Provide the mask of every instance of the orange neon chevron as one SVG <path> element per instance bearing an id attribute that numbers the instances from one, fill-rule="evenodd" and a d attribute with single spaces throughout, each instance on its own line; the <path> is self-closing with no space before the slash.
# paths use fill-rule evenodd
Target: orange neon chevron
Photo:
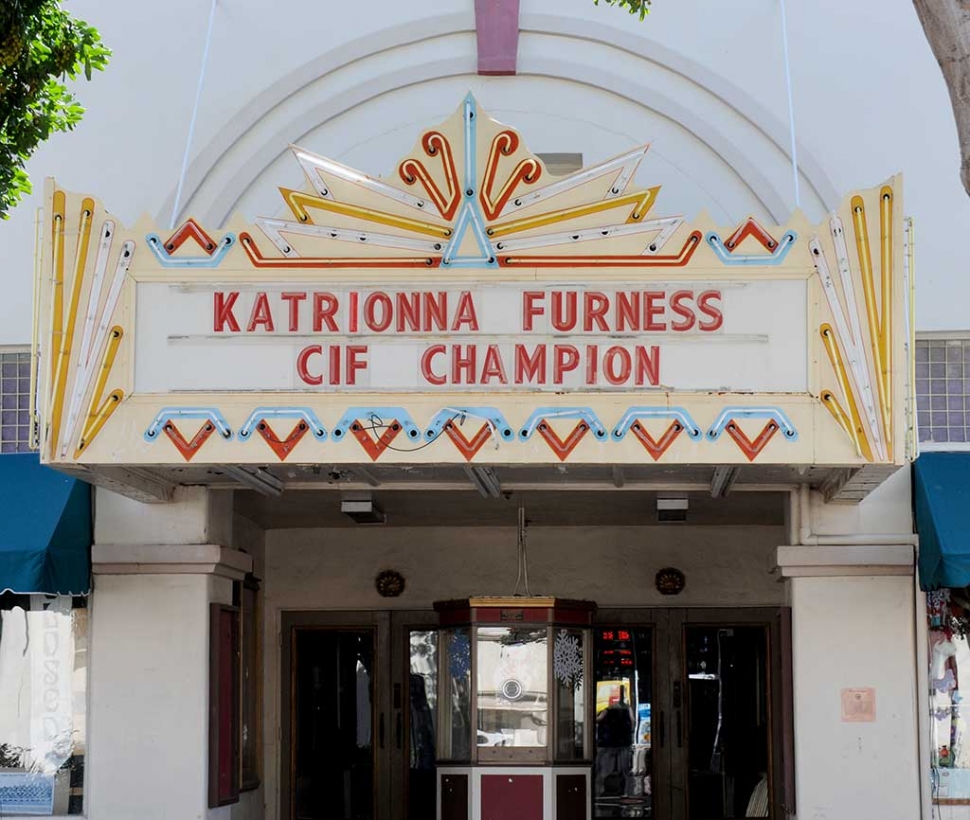
<path id="1" fill-rule="evenodd" d="M 754 461 L 779 429 L 778 423 L 771 419 L 764 427 L 754 440 L 750 440 L 733 418 L 727 424 L 725 429 L 750 461 Z"/>
<path id="2" fill-rule="evenodd" d="M 214 431 L 215 428 L 211 421 L 205 422 L 194 435 L 190 441 L 185 438 L 172 421 L 167 421 L 162 429 L 166 434 L 186 461 L 191 461 Z"/>
<path id="3" fill-rule="evenodd" d="M 650 455 L 655 462 L 662 456 L 684 429 L 680 422 L 674 420 L 659 439 L 655 440 L 640 422 L 634 422 L 631 426 L 631 430 Z"/>
<path id="4" fill-rule="evenodd" d="M 465 436 L 461 429 L 449 421 L 444 427 L 445 432 L 466 460 L 471 461 L 478 452 L 488 441 L 491 437 L 491 431 L 488 424 L 484 424 L 474 436 L 470 439 Z"/>
<path id="5" fill-rule="evenodd" d="M 376 461 L 393 442 L 400 433 L 403 428 L 397 420 L 392 420 L 378 439 L 374 441 L 366 427 L 357 419 L 350 427 L 352 433 L 373 461 Z"/>
<path id="6" fill-rule="evenodd" d="M 262 419 L 256 424 L 256 429 L 280 460 L 284 461 L 308 431 L 309 427 L 306 422 L 301 420 L 291 431 L 286 438 L 281 440 L 266 420 Z"/>
<path id="7" fill-rule="evenodd" d="M 192 239 L 207 254 L 211 256 L 216 251 L 216 244 L 212 237 L 194 220 L 190 218 L 171 235 L 164 243 L 164 248 L 170 255 L 177 251 L 188 239 Z"/>
<path id="8" fill-rule="evenodd" d="M 544 418 L 538 422 L 537 430 L 560 460 L 565 461 L 566 459 L 589 431 L 589 425 L 583 421 L 579 422 L 565 439 L 561 439 Z"/>
<path id="9" fill-rule="evenodd" d="M 734 251 L 748 236 L 752 237 L 762 245 L 768 252 L 773 252 L 778 248 L 778 243 L 753 217 L 749 217 L 741 226 L 725 240 L 724 244 L 728 251 Z"/>

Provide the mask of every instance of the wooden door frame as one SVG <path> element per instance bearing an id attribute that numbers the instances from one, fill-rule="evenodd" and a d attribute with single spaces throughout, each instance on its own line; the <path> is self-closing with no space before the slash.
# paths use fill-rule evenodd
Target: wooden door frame
<path id="1" fill-rule="evenodd" d="M 298 630 L 359 631 L 372 631 L 374 643 L 374 670 L 372 682 L 372 740 L 374 773 L 373 796 L 373 817 L 377 820 L 387 816 L 386 798 L 381 795 L 380 782 L 381 772 L 386 765 L 378 737 L 380 716 L 386 709 L 387 686 L 383 686 L 384 665 L 389 657 L 387 647 L 381 645 L 389 643 L 389 617 L 385 611 L 285 611 L 281 613 L 281 666 L 280 771 L 279 803 L 281 820 L 295 820 L 295 765 L 293 728 L 295 721 L 295 641 Z"/>
<path id="2" fill-rule="evenodd" d="M 293 739 L 295 696 L 295 635 L 299 629 L 317 629 L 341 631 L 372 631 L 374 638 L 374 664 L 372 718 L 374 761 L 374 819 L 381 820 L 397 817 L 394 807 L 407 804 L 398 802 L 407 798 L 410 726 L 410 695 L 407 687 L 410 659 L 406 641 L 396 642 L 414 628 L 438 626 L 439 618 L 434 610 L 296 610 L 281 612 L 281 679 L 279 820 L 293 820 L 295 799 Z M 396 749 L 397 716 L 392 694 L 395 682 L 401 683 L 402 748 Z M 379 728 L 383 717 L 386 745 L 381 749 Z"/>
<path id="3" fill-rule="evenodd" d="M 766 692 L 768 699 L 767 719 L 768 747 L 767 762 L 769 769 L 769 819 L 782 820 L 788 815 L 782 810 L 789 785 L 794 780 L 786 774 L 792 763 L 788 740 L 790 736 L 790 723 L 784 716 L 790 711 L 791 699 L 784 688 L 791 683 L 790 653 L 785 652 L 784 625 L 790 617 L 790 609 L 786 607 L 691 607 L 674 609 L 670 625 L 671 641 L 675 640 L 674 633 L 678 630 L 680 673 L 684 693 L 685 741 L 678 760 L 672 760 L 671 776 L 683 783 L 683 800 L 673 805 L 672 820 L 685 820 L 689 815 L 688 763 L 689 747 L 687 687 L 686 626 L 726 627 L 737 626 L 763 627 L 766 631 Z"/>

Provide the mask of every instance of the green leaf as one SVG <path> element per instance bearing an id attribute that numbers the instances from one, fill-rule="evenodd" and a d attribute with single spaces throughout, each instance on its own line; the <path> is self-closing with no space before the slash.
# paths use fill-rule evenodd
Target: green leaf
<path id="1" fill-rule="evenodd" d="M 60 78 L 77 78 L 81 71 L 90 82 L 94 72 L 105 70 L 112 52 L 101 41 L 100 33 L 87 22 L 74 18 L 63 9 L 61 0 L 0 0 L 0 218 L 7 218 L 9 211 L 32 189 L 25 165 L 40 144 L 54 133 L 74 130 L 86 111 Z"/>

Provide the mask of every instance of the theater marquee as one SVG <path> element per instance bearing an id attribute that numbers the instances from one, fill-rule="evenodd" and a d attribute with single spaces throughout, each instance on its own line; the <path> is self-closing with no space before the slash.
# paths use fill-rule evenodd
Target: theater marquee
<path id="1" fill-rule="evenodd" d="M 424 133 L 390 179 L 380 180 L 294 147 L 307 181 L 303 190 L 280 189 L 288 218 L 233 219 L 221 230 L 189 220 L 170 233 L 144 223 L 125 229 L 95 199 L 48 186 L 41 260 L 39 338 L 43 458 L 58 465 L 99 465 L 391 463 L 766 464 L 842 466 L 900 465 L 911 457 L 909 261 L 898 179 L 848 197 L 823 225 L 812 226 L 799 214 L 785 227 L 764 226 L 752 218 L 727 228 L 663 214 L 659 188 L 634 189 L 631 184 L 647 146 L 564 177 L 552 177 L 513 130 L 487 117 L 470 95 L 446 123 Z"/>

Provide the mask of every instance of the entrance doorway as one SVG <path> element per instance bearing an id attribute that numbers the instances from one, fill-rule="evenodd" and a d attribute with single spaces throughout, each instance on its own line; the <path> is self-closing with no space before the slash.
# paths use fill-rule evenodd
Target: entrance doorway
<path id="1" fill-rule="evenodd" d="M 789 699 L 786 692 L 789 629 L 787 609 L 690 609 L 634 610 L 599 610 L 594 627 L 594 767 L 591 788 L 592 818 L 657 818 L 661 820 L 724 820 L 728 818 L 785 817 L 784 806 L 790 805 L 787 744 L 790 738 Z"/>
<path id="2" fill-rule="evenodd" d="M 283 618 L 283 693 L 281 807 L 280 817 L 295 820 L 434 820 L 436 796 L 434 717 L 437 693 L 437 615 L 433 612 L 285 612 Z"/>
<path id="3" fill-rule="evenodd" d="M 622 609 L 598 611 L 594 628 L 591 710 L 595 728 L 589 803 L 578 816 L 597 818 L 656 818 L 660 820 L 716 820 L 753 817 L 782 817 L 786 800 L 786 732 L 787 611 L 775 609 Z M 435 820 L 438 788 L 435 773 L 438 636 L 435 612 L 284 612 L 281 817 L 290 820 Z"/>

